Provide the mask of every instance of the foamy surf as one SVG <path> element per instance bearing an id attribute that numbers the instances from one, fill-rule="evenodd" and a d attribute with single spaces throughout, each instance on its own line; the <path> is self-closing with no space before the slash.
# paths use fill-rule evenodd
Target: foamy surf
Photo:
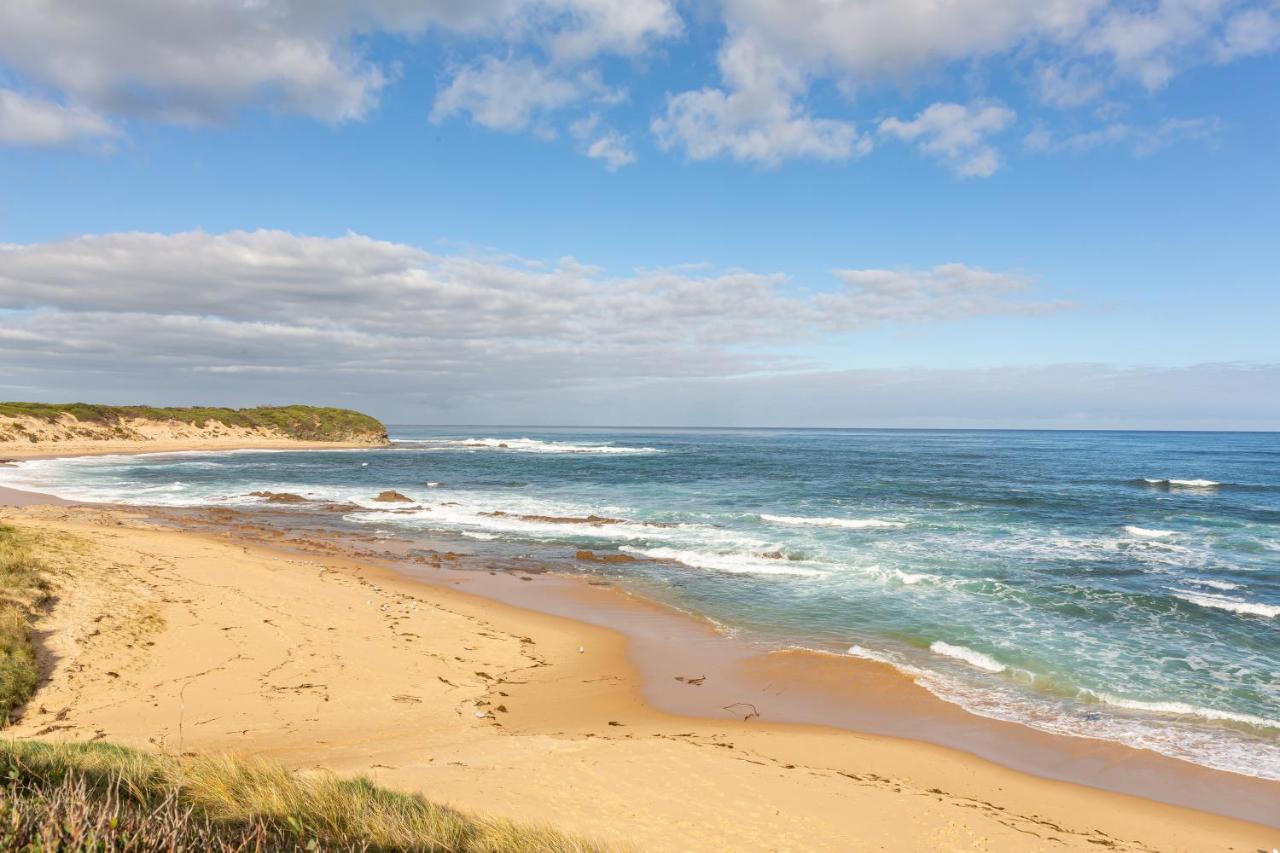
<path id="1" fill-rule="evenodd" d="M 1222 485 L 1220 482 L 1207 479 L 1181 479 L 1159 478 L 1144 478 L 1143 482 L 1152 485 L 1176 488 L 1199 489 L 1213 489 Z"/>
<path id="2" fill-rule="evenodd" d="M 651 454 L 664 452 L 656 448 L 619 446 L 609 443 L 575 443 L 523 438 L 467 438 L 463 439 L 442 439 L 398 440 L 394 443 L 399 446 L 441 451 L 454 450 L 483 450 L 504 451 L 516 453 L 625 455 L 632 454 Z"/>
<path id="3" fill-rule="evenodd" d="M 1243 585 L 1231 582 L 1212 579 L 1194 578 L 1189 578 L 1182 581 L 1184 583 L 1201 586 L 1223 591 L 1227 591 L 1243 589 Z"/>
<path id="4" fill-rule="evenodd" d="M 1145 528 L 1132 525 L 1126 525 L 1123 529 L 1128 534 L 1135 537 L 1145 539 L 1157 539 L 1164 538 L 1175 535 L 1177 531 Z"/>
<path id="5" fill-rule="evenodd" d="M 810 517 L 761 514 L 760 517 L 763 521 L 774 524 L 790 526 L 837 528 L 850 529 L 880 529 L 901 528 L 906 526 L 905 522 L 877 519 L 855 519 L 831 517 Z"/>
<path id="6" fill-rule="evenodd" d="M 802 567 L 784 559 L 774 559 L 750 555 L 712 552 L 664 547 L 642 548 L 622 546 L 619 550 L 629 554 L 654 560 L 674 561 L 690 567 L 739 574 L 748 574 L 766 576 L 796 576 L 817 577 L 826 573 L 814 569 Z"/>
<path id="7" fill-rule="evenodd" d="M 990 656 L 964 646 L 950 644 L 942 641 L 935 641 L 930 645 L 929 649 L 937 654 L 963 661 L 973 667 L 992 673 L 1002 673 L 1009 667 Z"/>
<path id="8" fill-rule="evenodd" d="M 1268 618 L 1274 618 L 1280 615 L 1280 605 L 1273 605 L 1257 602 L 1252 602 L 1234 598 L 1182 590 L 1174 590 L 1175 597 L 1201 607 L 1212 608 L 1244 615 L 1262 616 Z"/>
<path id="9" fill-rule="evenodd" d="M 1280 720 L 1240 713 L 1196 706 L 1176 701 L 1147 701 L 1132 699 L 1086 689 L 1081 691 L 1081 697 L 1090 698 L 1111 706 L 1153 714 L 1196 717 L 1208 720 L 1240 723 L 1258 728 L 1273 729 L 1280 729 Z"/>

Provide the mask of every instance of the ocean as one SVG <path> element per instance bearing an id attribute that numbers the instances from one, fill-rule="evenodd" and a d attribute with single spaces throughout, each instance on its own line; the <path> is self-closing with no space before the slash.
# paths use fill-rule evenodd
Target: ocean
<path id="1" fill-rule="evenodd" d="M 891 663 L 941 697 L 976 713 L 1063 734 L 1112 740 L 1236 773 L 1280 780 L 1280 434 L 1212 433 L 839 430 L 640 430 L 398 426 L 391 449 L 174 453 L 30 461 L 0 469 L 0 484 L 78 499 L 143 505 L 252 507 L 264 503 L 252 491 L 281 491 L 363 507 L 327 522 L 398 539 L 457 540 L 457 550 L 502 560 L 538 560 L 556 571 L 599 574 L 760 642 L 837 652 Z M 574 558 L 579 549 L 631 557 L 629 562 L 589 562 Z M 414 503 L 388 505 L 371 499 L 388 488 L 405 493 Z"/>

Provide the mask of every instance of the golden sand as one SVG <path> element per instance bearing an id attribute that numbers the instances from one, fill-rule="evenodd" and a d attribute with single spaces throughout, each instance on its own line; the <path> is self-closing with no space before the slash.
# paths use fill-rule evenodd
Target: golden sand
<path id="1" fill-rule="evenodd" d="M 1161 850 L 1270 849 L 1280 843 L 1280 830 L 1016 772 L 960 752 L 926 744 L 810 726 L 686 717 L 657 712 L 645 703 L 626 639 L 613 631 L 513 607 L 340 557 L 289 554 L 209 535 L 158 528 L 134 513 L 94 508 L 30 506 L 0 510 L 0 521 L 33 530 L 57 572 L 58 602 L 40 628 L 50 676 L 8 737 L 107 741 L 174 752 L 227 750 L 270 757 L 296 768 L 356 773 L 466 809 L 517 818 L 647 850 Z"/>

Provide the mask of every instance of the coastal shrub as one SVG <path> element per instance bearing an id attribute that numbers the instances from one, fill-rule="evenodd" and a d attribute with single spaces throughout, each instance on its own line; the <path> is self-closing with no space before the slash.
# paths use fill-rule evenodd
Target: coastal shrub
<path id="1" fill-rule="evenodd" d="M 389 850 L 575 853 L 602 849 L 594 845 L 554 831 L 474 816 L 409 795 L 377 787 L 367 779 L 342 779 L 326 773 L 295 774 L 268 762 L 219 756 L 176 756 L 146 753 L 101 743 L 0 742 L 0 849 L 37 850 L 68 849 L 193 850 Z"/>
<path id="2" fill-rule="evenodd" d="M 68 413 L 81 422 L 112 425 L 131 419 L 185 422 L 202 428 L 211 423 L 219 423 L 229 426 L 277 432 L 291 438 L 318 441 L 336 441 L 360 437 L 386 438 L 386 427 L 373 417 L 349 409 L 295 405 L 236 409 L 212 407 L 189 407 L 113 406 L 79 403 L 57 404 L 15 402 L 2 402 L 0 406 L 0 417 L 32 417 L 52 423 Z"/>
<path id="3" fill-rule="evenodd" d="M 31 623 L 38 611 L 48 600 L 49 586 L 43 574 L 44 567 L 32 554 L 17 531 L 10 527 L 0 525 L 0 726 L 6 725 L 14 711 L 22 706 L 33 693 L 39 681 L 37 657 L 31 637 Z"/>

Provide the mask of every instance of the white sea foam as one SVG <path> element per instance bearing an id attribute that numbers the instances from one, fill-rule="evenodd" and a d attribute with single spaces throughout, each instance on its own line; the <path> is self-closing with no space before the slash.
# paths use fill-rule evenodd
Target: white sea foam
<path id="1" fill-rule="evenodd" d="M 803 567 L 784 559 L 773 559 L 738 553 L 722 553 L 667 547 L 645 548 L 623 546 L 619 549 L 626 553 L 658 560 L 670 560 L 692 567 L 739 574 L 769 575 L 819 576 L 826 573 L 814 569 Z"/>
<path id="2" fill-rule="evenodd" d="M 1271 618 L 1280 616 L 1280 605 L 1274 605 L 1257 602 L 1244 601 L 1240 599 L 1176 589 L 1174 593 L 1177 598 L 1203 607 L 1218 609 L 1246 615 L 1253 615 Z"/>
<path id="3" fill-rule="evenodd" d="M 418 447 L 428 450 L 490 450 L 528 453 L 561 454 L 646 454 L 663 452 L 657 448 L 620 446 L 604 443 L 578 443 L 547 441 L 525 438 L 468 438 L 454 439 L 397 440 L 395 445 Z"/>
<path id="4" fill-rule="evenodd" d="M 672 528 L 661 528 L 636 522 L 600 523 L 545 520 L 536 516 L 552 518 L 586 517 L 589 513 L 535 512 L 491 509 L 484 506 L 455 506 L 435 503 L 426 505 L 416 512 L 379 511 L 352 515 L 351 520 L 367 523 L 407 523 L 421 527 L 468 532 L 478 531 L 545 540 L 569 538 L 588 538 L 630 541 L 670 538 Z"/>
<path id="5" fill-rule="evenodd" d="M 1242 589 L 1243 585 L 1231 582 L 1211 579 L 1193 578 L 1183 579 L 1182 582 L 1224 591 Z"/>
<path id="6" fill-rule="evenodd" d="M 1157 539 L 1175 535 L 1176 531 L 1144 528 L 1132 525 L 1126 525 L 1123 529 L 1128 534 L 1135 537 L 1147 539 Z"/>
<path id="7" fill-rule="evenodd" d="M 907 572 L 897 569 L 892 569 L 892 577 L 905 585 L 914 585 L 927 582 L 937 582 L 942 580 L 939 576 L 927 573 L 917 573 Z"/>
<path id="8" fill-rule="evenodd" d="M 1153 485 L 1164 485 L 1172 487 L 1199 489 L 1211 489 L 1223 485 L 1216 481 L 1205 479 L 1180 479 L 1158 478 L 1144 478 L 1144 481 Z"/>
<path id="9" fill-rule="evenodd" d="M 1280 728 L 1280 720 L 1273 719 L 1247 714 L 1201 707 L 1174 701 L 1145 701 L 1125 698 L 1106 693 L 1083 689 L 1080 694 L 1111 706 L 1150 713 L 1197 717 L 1210 720 L 1235 722 L 1261 728 Z"/>
<path id="10" fill-rule="evenodd" d="M 1005 671 L 1007 667 L 992 657 L 964 646 L 954 645 L 941 641 L 936 641 L 930 645 L 930 650 L 938 654 L 957 659 L 977 668 L 992 673 L 999 673 Z"/>
<path id="11" fill-rule="evenodd" d="M 760 518 L 764 521 L 771 523 L 792 526 L 800 526 L 857 529 L 876 529 L 899 528 L 907 526 L 905 522 L 876 519 L 853 519 L 829 517 L 808 517 L 761 514 Z"/>
<path id="12" fill-rule="evenodd" d="M 912 666 L 901 662 L 883 653 L 869 649 L 856 644 L 849 647 L 846 653 L 851 656 L 889 665 L 901 672 L 908 675 L 918 675 L 922 671 Z"/>
<path id="13" fill-rule="evenodd" d="M 1087 703 L 1061 703 L 1027 695 L 1024 687 L 985 680 L 980 685 L 947 673 L 917 667 L 892 654 L 852 645 L 846 654 L 891 665 L 939 698 L 958 705 L 977 715 L 1018 723 L 1055 734 L 1107 739 L 1230 772 L 1263 778 L 1280 779 L 1280 747 L 1268 738 L 1224 736 L 1221 731 L 1203 728 L 1190 719 L 1183 725 L 1169 723 L 1169 716 L 1244 724 L 1265 729 L 1280 727 L 1280 721 L 1252 715 L 1209 709 L 1178 702 L 1145 702 L 1084 690 L 1077 695 Z M 1133 714 L 1101 714 L 1089 712 L 1088 700 L 1137 712 Z M 1014 669 L 1014 681 L 1022 681 L 1033 674 Z"/>

